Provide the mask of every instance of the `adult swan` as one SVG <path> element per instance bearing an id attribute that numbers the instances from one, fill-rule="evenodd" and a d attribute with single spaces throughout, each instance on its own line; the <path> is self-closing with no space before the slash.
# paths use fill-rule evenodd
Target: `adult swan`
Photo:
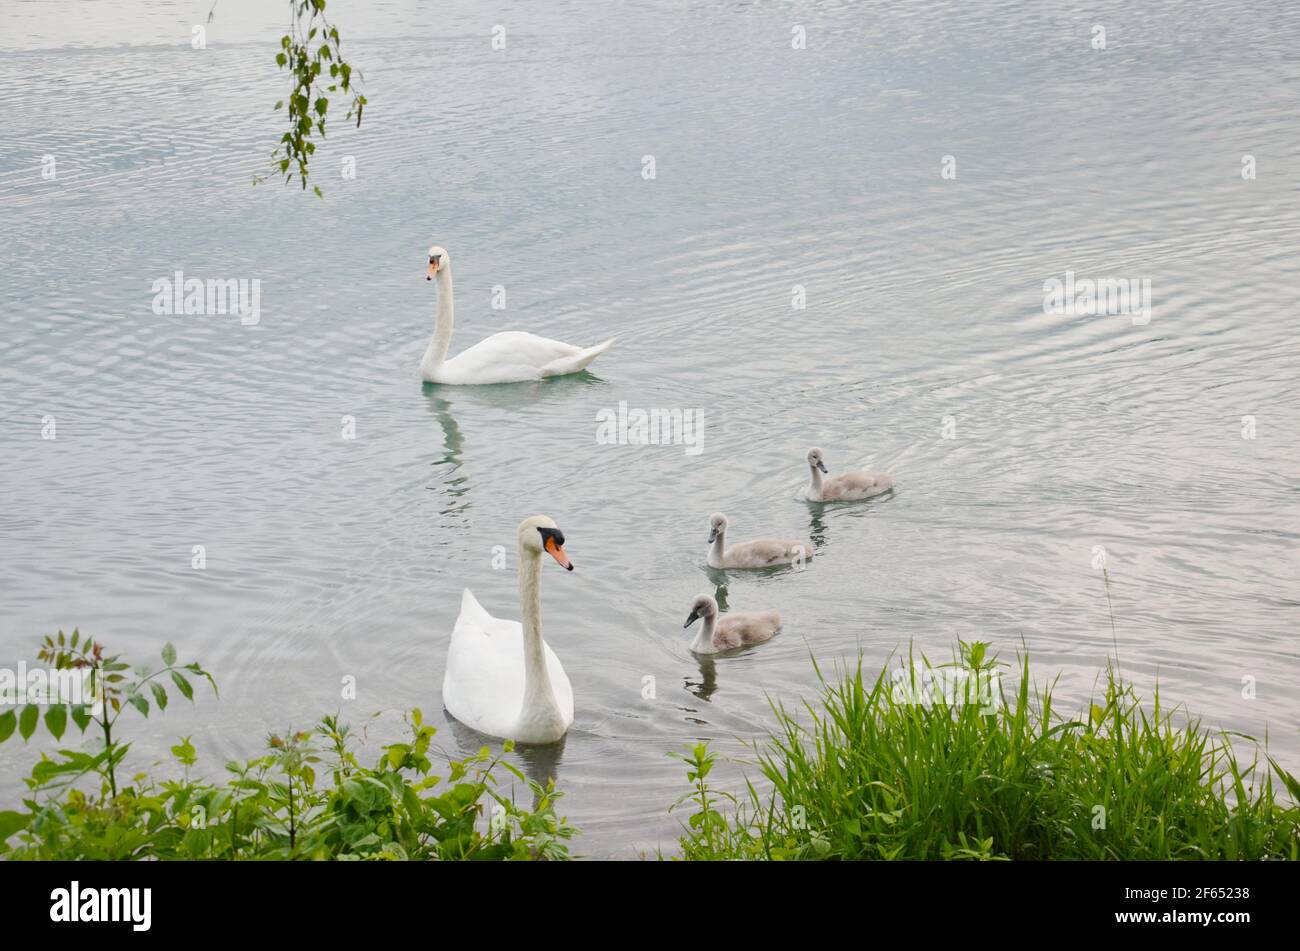
<path id="1" fill-rule="evenodd" d="M 562 738 L 574 720 L 574 702 L 571 684 L 558 658 L 542 638 L 539 584 L 543 551 L 550 554 L 564 569 L 574 570 L 563 548 L 564 536 L 551 518 L 539 515 L 524 520 L 519 527 L 519 586 L 523 623 L 492 617 L 466 588 L 463 593 L 462 604 L 449 649 L 443 688 L 443 705 L 458 721 L 482 733 L 530 744 L 550 744 Z"/>
<path id="2" fill-rule="evenodd" d="M 491 384 L 530 381 L 582 371 L 614 342 L 612 338 L 593 347 L 583 348 L 524 332 L 510 331 L 492 335 L 449 360 L 447 356 L 453 331 L 453 288 L 449 255 L 442 247 L 434 246 L 429 249 L 427 280 L 437 280 L 438 294 L 435 330 L 421 363 L 421 373 L 425 381 L 444 384 Z"/>

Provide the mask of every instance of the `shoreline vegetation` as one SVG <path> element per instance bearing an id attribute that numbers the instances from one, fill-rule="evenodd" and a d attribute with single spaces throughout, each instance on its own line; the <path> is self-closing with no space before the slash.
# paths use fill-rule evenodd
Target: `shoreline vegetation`
<path id="1" fill-rule="evenodd" d="M 682 819 L 677 853 L 658 857 L 688 860 L 1223 860 L 1300 859 L 1300 782 L 1247 735 L 1208 731 L 1163 704 L 1157 688 L 1149 706 L 1108 666 L 1101 695 L 1078 718 L 1058 714 L 1050 688 L 1033 686 L 1027 653 L 1012 667 L 989 655 L 985 643 L 959 643 L 953 661 L 937 665 L 912 652 L 873 676 L 858 662 L 825 675 L 815 662 L 821 695 L 792 707 L 774 700 L 775 732 L 753 744 L 757 777 L 738 794 L 709 784 L 717 756 L 705 742 L 675 755 L 686 767 L 688 791 L 665 809 Z M 170 747 L 180 778 L 157 778 L 123 768 L 131 745 L 118 721 L 123 714 L 166 710 L 171 689 L 192 701 L 194 680 L 216 681 L 198 663 L 179 664 L 171 644 L 162 649 L 160 666 L 131 665 L 75 631 L 45 638 L 38 658 L 56 671 L 79 671 L 101 703 L 15 707 L 0 713 L 0 744 L 17 734 L 27 741 L 41 725 L 58 741 L 74 726 L 92 739 L 42 754 L 31 770 L 19 808 L 0 808 L 0 860 L 174 860 L 567 860 L 580 832 L 557 811 L 562 791 L 531 780 L 504 758 L 513 744 L 436 765 L 430 749 L 435 732 L 416 708 L 405 715 L 407 738 L 383 746 L 372 766 L 361 765 L 358 736 L 335 716 L 324 716 L 312 729 L 271 735 L 264 756 L 226 763 L 224 783 L 194 777 L 199 755 L 187 737 Z M 1232 745 L 1234 736 L 1254 744 L 1255 756 L 1243 763 Z"/>
<path id="2" fill-rule="evenodd" d="M 773 701 L 777 730 L 757 748 L 757 769 L 771 790 L 763 795 L 752 781 L 741 796 L 715 791 L 707 781 L 715 756 L 702 744 L 684 757 L 694 789 L 678 803 L 693 810 L 680 844 L 685 859 L 1070 860 L 1243 860 L 1300 859 L 1300 783 L 1265 752 L 1244 765 L 1230 743 L 1233 735 L 1254 743 L 1252 736 L 1206 732 L 1195 718 L 1179 725 L 1156 691 L 1149 709 L 1113 668 L 1106 668 L 1103 696 L 1078 718 L 1059 715 L 1050 688 L 1033 687 L 1027 654 L 1020 655 L 1009 689 L 1003 690 L 998 660 L 986 656 L 987 644 L 962 642 L 952 663 L 937 665 L 909 653 L 901 667 L 869 677 L 859 663 L 828 678 L 818 669 L 822 697 L 795 710 Z"/>

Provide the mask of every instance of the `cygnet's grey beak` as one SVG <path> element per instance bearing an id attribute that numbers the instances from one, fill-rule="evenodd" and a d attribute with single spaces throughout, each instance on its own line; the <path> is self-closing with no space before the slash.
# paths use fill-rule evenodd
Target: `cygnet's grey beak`
<path id="1" fill-rule="evenodd" d="M 698 612 L 692 611 L 688 616 L 684 625 L 683 628 L 689 628 L 699 617 Z"/>
<path id="2" fill-rule="evenodd" d="M 817 464 L 817 468 L 824 474 L 828 474 L 828 470 L 823 461 L 818 460 Z"/>
<path id="3" fill-rule="evenodd" d="M 715 541 L 718 533 L 716 528 L 712 528 L 708 537 L 708 543 L 711 544 Z"/>

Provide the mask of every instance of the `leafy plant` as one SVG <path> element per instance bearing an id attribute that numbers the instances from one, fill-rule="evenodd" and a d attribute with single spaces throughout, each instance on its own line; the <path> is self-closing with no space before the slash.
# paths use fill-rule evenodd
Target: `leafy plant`
<path id="1" fill-rule="evenodd" d="M 290 0 L 290 30 L 280 38 L 280 49 L 275 56 L 277 65 L 291 74 L 292 84 L 288 97 L 275 103 L 274 110 L 286 109 L 288 127 L 272 156 L 274 166 L 287 183 L 297 179 L 305 191 L 308 184 L 310 158 L 316 150 L 315 136 L 325 137 L 331 94 L 341 92 L 351 97 L 345 117 L 360 126 L 367 99 L 356 87 L 352 76 L 361 77 L 361 72 L 343 58 L 339 32 L 326 17 L 326 0 Z M 323 197 L 319 186 L 313 186 L 314 194 Z M 265 179 L 255 176 L 255 184 Z M 328 73 L 328 82 L 322 77 Z"/>
<path id="2" fill-rule="evenodd" d="M 669 753 L 671 757 L 679 759 L 686 764 L 688 782 L 692 783 L 693 789 L 678 798 L 669 809 L 670 813 L 687 806 L 694 807 L 686 821 L 682 840 L 683 858 L 690 860 L 705 860 L 722 858 L 747 857 L 752 848 L 745 831 L 732 825 L 723 811 L 724 806 L 737 806 L 737 799 L 732 793 L 715 790 L 707 780 L 718 758 L 705 742 L 690 747 L 687 753 Z"/>
<path id="3" fill-rule="evenodd" d="M 194 700 L 190 677 L 205 677 L 216 692 L 215 680 L 197 663 L 178 665 L 175 648 L 169 643 L 161 650 L 162 667 L 156 670 L 144 664 L 133 668 L 118 655 L 104 656 L 103 644 L 81 636 L 78 628 L 68 637 L 61 631 L 44 638 L 37 657 L 58 671 L 79 671 L 85 675 L 84 687 L 92 702 L 58 702 L 49 704 L 42 718 L 38 703 L 28 701 L 19 713 L 12 710 L 0 714 L 0 742 L 7 740 L 16 730 L 25 742 L 34 734 L 40 720 L 55 739 L 62 740 L 70 720 L 83 734 L 93 722 L 102 735 L 102 748 L 97 754 L 61 749 L 57 761 L 43 755 L 27 784 L 33 788 L 51 789 L 71 785 L 92 771 L 102 776 L 112 797 L 118 793 L 117 770 L 130 747 L 113 733 L 123 711 L 130 707 L 147 717 L 153 703 L 159 711 L 166 710 L 170 697 L 162 679 L 165 675 L 186 700 Z"/>
<path id="4" fill-rule="evenodd" d="M 25 781 L 31 792 L 18 810 L 0 812 L 0 853 L 11 859 L 380 859 L 556 860 L 569 858 L 568 843 L 576 831 L 555 812 L 560 793 L 531 781 L 500 756 L 485 748 L 464 760 L 448 760 L 446 777 L 433 774 L 431 747 L 435 732 L 417 708 L 405 716 L 410 738 L 386 745 L 373 768 L 360 766 L 351 729 L 336 716 L 323 718 L 312 731 L 289 730 L 266 738 L 266 753 L 243 762 L 228 761 L 224 784 L 191 778 L 199 756 L 188 736 L 170 748 L 182 778 L 158 780 L 140 772 L 121 784 L 116 773 L 129 746 L 112 731 L 119 714 L 130 706 L 148 716 L 148 695 L 160 709 L 168 703 L 159 678 L 167 674 L 186 698 L 193 698 L 187 675 L 212 678 L 195 663 L 179 667 L 170 644 L 163 650 L 163 669 L 136 668 L 131 680 L 127 664 L 74 631 L 73 638 L 46 638 L 39 656 L 50 663 L 87 670 L 100 688 L 102 713 L 67 713 L 76 723 L 100 724 L 105 748 L 96 753 L 60 749 L 58 762 L 43 755 Z M 26 740 L 34 733 L 38 716 L 32 704 L 0 716 L 0 739 L 18 731 Z M 520 805 L 501 784 L 502 771 L 519 780 L 532 799 L 531 807 Z M 62 737 L 64 721 L 47 711 L 45 718 L 53 736 Z M 78 781 L 91 774 L 100 777 L 97 791 Z"/>

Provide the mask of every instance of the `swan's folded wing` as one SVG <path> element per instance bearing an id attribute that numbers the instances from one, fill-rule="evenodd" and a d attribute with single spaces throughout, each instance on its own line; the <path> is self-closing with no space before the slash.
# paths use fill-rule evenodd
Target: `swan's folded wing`
<path id="1" fill-rule="evenodd" d="M 484 372 L 504 366 L 526 366 L 538 369 L 557 359 L 576 355 L 582 348 L 524 332 L 509 331 L 495 334 L 477 343 L 458 354 L 447 363 L 464 372 Z"/>
<path id="2" fill-rule="evenodd" d="M 809 542 L 795 540 L 773 539 L 759 539 L 743 543 L 741 559 L 747 566 L 760 567 L 785 563 L 799 556 L 801 551 L 804 558 L 811 558 L 814 550 Z"/>
<path id="3" fill-rule="evenodd" d="M 882 493 L 893 487 L 893 478 L 887 475 L 874 473 L 868 471 L 857 471 L 838 475 L 828 482 L 827 487 L 831 489 L 834 496 L 868 496 Z"/>
<path id="4" fill-rule="evenodd" d="M 459 722 L 482 732 L 498 736 L 504 736 L 517 722 L 523 695 L 522 629 L 518 622 L 493 618 L 466 589 L 462 599 L 462 612 L 457 621 L 448 652 L 443 685 L 443 704 Z"/>
<path id="5" fill-rule="evenodd" d="M 495 620 L 477 600 L 470 589 L 464 588 L 462 595 L 462 602 L 457 623 L 458 629 L 463 623 L 476 622 L 483 625 Z"/>
<path id="6" fill-rule="evenodd" d="M 555 376 L 578 372 L 584 369 L 611 346 L 614 340 L 610 339 L 592 347 L 583 349 L 577 349 L 575 353 L 563 356 L 552 361 L 543 368 L 543 376 Z"/>
<path id="7" fill-rule="evenodd" d="M 493 617 L 480 603 L 467 587 L 463 591 L 461 608 L 452 639 L 462 632 L 467 636 L 475 636 L 495 640 L 501 639 L 518 641 L 522 645 L 522 626 L 516 621 Z"/>

